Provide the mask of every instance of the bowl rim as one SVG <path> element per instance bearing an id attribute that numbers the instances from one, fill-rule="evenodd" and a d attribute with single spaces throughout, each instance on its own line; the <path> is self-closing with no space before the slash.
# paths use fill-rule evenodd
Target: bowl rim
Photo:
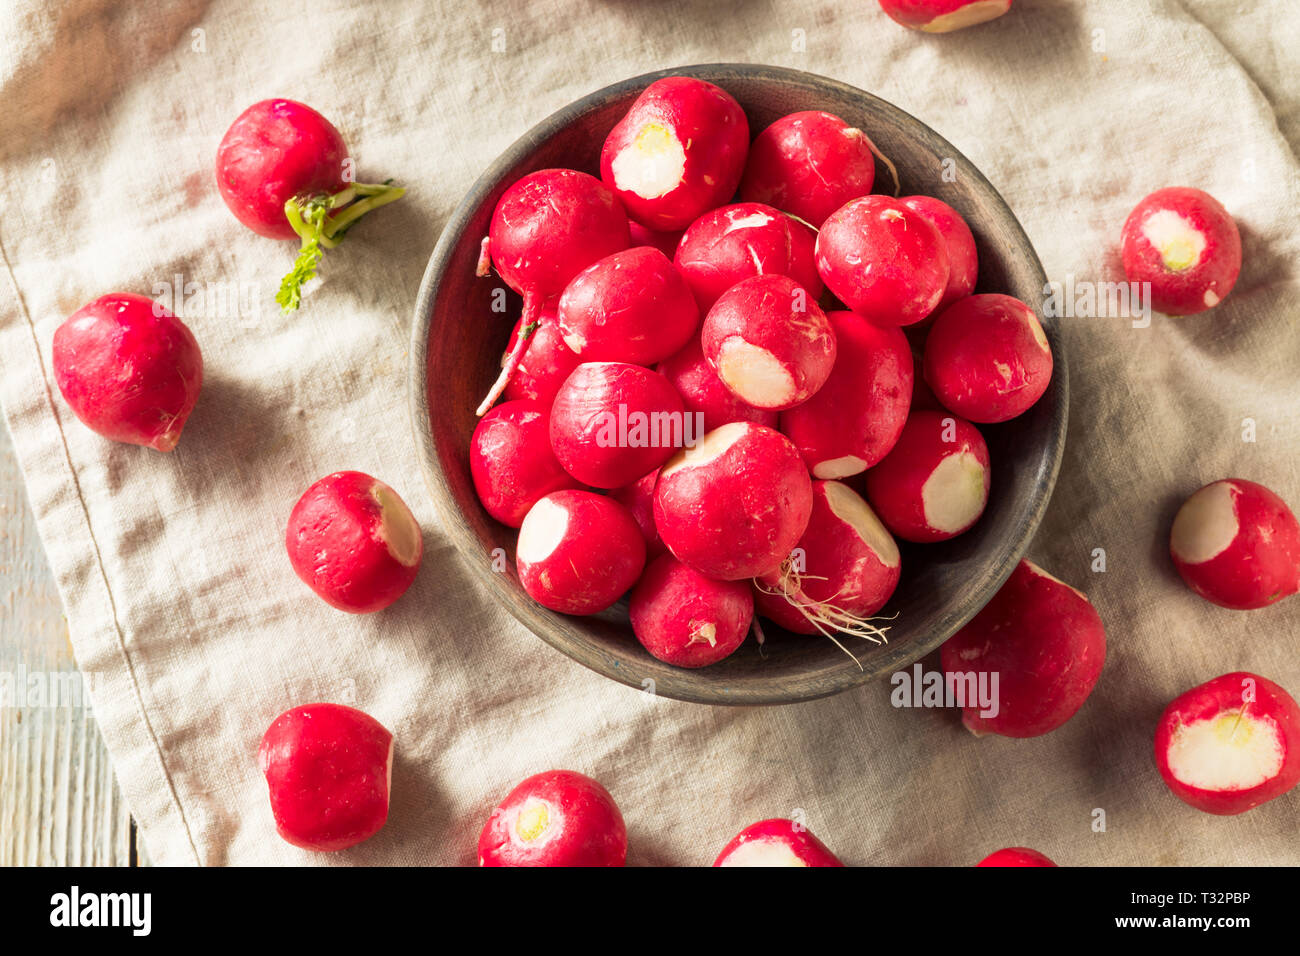
<path id="1" fill-rule="evenodd" d="M 1028 264 L 1045 286 L 1047 276 L 1024 228 L 1001 194 L 975 165 L 930 126 L 886 100 L 844 82 L 823 75 L 780 66 L 739 63 L 708 63 L 686 65 L 640 74 L 602 87 L 556 110 L 518 137 L 480 174 L 445 223 L 425 269 L 415 303 L 408 361 L 408 408 L 422 475 L 440 521 L 462 557 L 468 558 L 466 542 L 477 535 L 449 492 L 440 473 L 427 393 L 432 308 L 457 241 L 483 201 L 496 188 L 501 177 L 526 158 L 530 152 L 584 114 L 614 97 L 637 91 L 655 81 L 669 76 L 691 76 L 724 86 L 727 77 L 763 75 L 804 85 L 837 88 L 841 94 L 874 102 L 879 108 L 915 125 L 925 145 L 937 155 L 953 158 L 1004 211 L 1006 219 L 1032 259 Z M 652 693 L 686 702 L 719 705 L 781 705 L 825 698 L 862 685 L 921 660 L 936 649 L 987 604 L 1023 558 L 1050 504 L 1063 458 L 1069 409 L 1068 364 L 1058 322 L 1051 319 L 1042 323 L 1053 352 L 1056 399 L 1051 418 L 1047 467 L 1038 466 L 1037 483 L 1044 489 L 1010 547 L 1004 547 L 1005 563 L 961 596 L 958 623 L 948 635 L 939 631 L 898 645 L 885 644 L 857 669 L 844 667 L 843 677 L 811 692 L 784 692 L 765 682 L 753 686 L 739 680 L 732 687 L 691 681 L 697 671 L 662 665 L 670 679 L 656 679 Z M 502 600 L 505 609 L 527 630 L 577 663 L 627 686 L 646 692 L 645 683 L 609 655 L 578 656 L 569 645 L 552 637 L 552 623 L 543 608 Z M 491 574 L 489 588 L 503 599 L 509 589 L 503 575 Z"/>

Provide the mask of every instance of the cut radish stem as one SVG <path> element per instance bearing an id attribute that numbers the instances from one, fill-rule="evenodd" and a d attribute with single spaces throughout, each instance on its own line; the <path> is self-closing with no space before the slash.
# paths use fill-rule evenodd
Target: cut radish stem
<path id="1" fill-rule="evenodd" d="M 491 516 L 509 527 L 518 528 L 536 501 L 553 491 L 579 487 L 579 483 L 563 469 L 553 453 L 549 435 L 549 411 L 539 403 L 527 400 L 507 401 L 494 408 L 479 421 L 471 440 L 470 458 L 471 474 L 478 497 Z"/>
<path id="2" fill-rule="evenodd" d="M 1029 562 L 1022 560 L 992 601 L 940 648 L 943 671 L 969 684 L 986 681 L 996 689 L 996 699 L 988 709 L 969 699 L 963 708 L 963 722 L 976 736 L 991 733 L 1017 738 L 1035 737 L 1055 729 L 1070 719 L 1087 699 L 1101 672 L 1106 652 L 1105 630 L 1097 611 L 1083 594 Z"/>
<path id="3" fill-rule="evenodd" d="M 896 443 L 907 419 L 914 374 L 912 352 L 901 329 L 876 325 L 851 312 L 838 311 L 827 314 L 835 336 L 837 357 L 825 384 L 805 402 L 782 413 L 779 428 L 797 445 L 814 478 L 839 479 L 859 473 L 879 462 Z"/>
<path id="4" fill-rule="evenodd" d="M 660 660 L 679 667 L 696 668 L 713 664 L 732 654 L 743 642 L 750 628 L 753 615 L 753 599 L 748 584 L 736 581 L 719 581 L 705 576 L 681 563 L 671 555 L 664 555 L 649 565 L 631 595 L 629 606 L 631 623 L 637 638 L 650 654 Z"/>
<path id="5" fill-rule="evenodd" d="M 1300 589 L 1300 523 L 1284 501 L 1264 486 L 1242 479 L 1226 479 L 1209 484 L 1192 495 L 1177 512 L 1171 529 L 1170 550 L 1175 566 L 1189 587 L 1205 599 L 1229 609 L 1255 609 L 1275 603 Z"/>
<path id="6" fill-rule="evenodd" d="M 346 145 L 337 129 L 311 107 L 286 99 L 270 99 L 253 104 L 236 118 L 217 147 L 216 174 L 220 195 L 238 220 L 257 234 L 276 239 L 301 239 L 301 248 L 292 270 L 284 279 L 275 299 L 286 313 L 299 307 L 303 286 L 313 278 L 325 251 L 337 246 L 357 220 L 375 209 L 401 198 L 406 190 L 388 183 L 370 184 L 352 182 Z"/>
<path id="7" fill-rule="evenodd" d="M 657 365 L 657 370 L 669 380 L 680 394 L 688 415 L 697 413 L 703 416 L 703 428 L 706 433 L 731 422 L 748 421 L 774 428 L 778 425 L 778 412 L 755 408 L 734 395 L 723 383 L 706 359 L 699 338 L 693 338 L 681 351 Z"/>
<path id="8" fill-rule="evenodd" d="M 1300 780 L 1300 707 L 1285 689 L 1256 674 L 1239 672 L 1222 675 L 1182 694 L 1166 708 L 1157 726 L 1154 743 L 1156 767 L 1173 793 L 1186 803 L 1208 813 L 1227 815 L 1242 813 L 1290 791 Z"/>
<path id="9" fill-rule="evenodd" d="M 477 847 L 480 867 L 582 867 L 623 866 L 626 860 L 627 842 L 625 822 L 610 793 L 598 782 L 575 771 L 555 770 L 529 777 L 514 788 L 493 812 L 480 835 Z"/>
<path id="10" fill-rule="evenodd" d="M 807 526 L 812 506 L 812 483 L 795 447 L 780 432 L 748 422 L 735 422 L 708 433 L 698 444 L 679 453 L 664 466 L 655 489 L 655 523 L 666 546 L 679 560 L 703 574 L 723 580 L 751 578 L 778 566 L 790 553 Z"/>
<path id="11" fill-rule="evenodd" d="M 977 863 L 976 867 L 1057 867 L 1056 863 L 1040 852 L 1026 847 L 1010 847 L 996 851 Z"/>
<path id="12" fill-rule="evenodd" d="M 705 357 L 725 386 L 741 400 L 757 408 L 776 410 L 791 408 L 811 398 L 829 378 L 836 356 L 836 337 L 830 323 L 809 292 L 792 279 L 775 275 L 761 275 L 742 281 L 726 292 L 710 309 L 702 327 L 701 342 Z"/>
<path id="13" fill-rule="evenodd" d="M 666 231 L 685 228 L 703 212 L 727 201 L 735 192 L 743 171 L 749 143 L 748 124 L 743 110 L 731 95 L 711 84 L 688 76 L 662 78 L 647 87 L 606 137 L 601 154 L 601 179 L 618 194 L 632 218 L 651 229 Z"/>
<path id="14" fill-rule="evenodd" d="M 913 411 L 892 451 L 866 474 L 866 496 L 891 533 L 908 541 L 926 543 L 949 539 L 971 528 L 984 511 L 990 489 L 990 463 L 986 443 L 974 425 L 946 412 Z"/>
<path id="15" fill-rule="evenodd" d="M 507 400 L 530 399 L 538 402 L 549 409 L 563 382 L 582 361 L 564 343 L 556 316 L 557 299 L 551 299 L 541 307 L 535 330 L 523 348 L 515 370 L 503 393 Z M 523 327 L 521 318 L 515 325 L 506 352 L 502 357 L 501 367 L 517 346 Z"/>
<path id="16" fill-rule="evenodd" d="M 902 203 L 925 218 L 933 225 L 943 238 L 949 262 L 949 277 L 944 293 L 931 316 L 961 298 L 972 294 L 978 277 L 978 257 L 973 234 L 964 219 L 949 205 L 933 197 L 919 195 L 902 198 Z"/>
<path id="17" fill-rule="evenodd" d="M 896 199 L 875 194 L 850 201 L 831 215 L 821 227 L 816 246 L 817 269 L 829 289 L 852 310 L 880 324 L 901 326 L 919 322 L 934 310 L 946 291 L 950 269 L 944 238 L 928 219 Z"/>
<path id="18" fill-rule="evenodd" d="M 151 447 L 169 453 L 177 444 L 187 420 L 197 402 L 203 380 L 203 362 L 198 344 L 190 329 L 167 310 L 146 297 L 130 293 L 113 293 L 99 298 L 76 311 L 54 331 L 52 351 L 52 367 L 59 390 L 79 420 L 96 433 L 110 440 Z"/>
<path id="19" fill-rule="evenodd" d="M 932 33 L 944 33 L 986 22 L 1004 14 L 1010 9 L 1012 0 L 879 0 L 883 11 L 893 20 L 911 29 Z"/>
<path id="20" fill-rule="evenodd" d="M 843 863 L 819 840 L 803 826 L 787 819 L 769 819 L 746 827 L 729 842 L 715 861 L 713 867 L 842 867 Z"/>
<path id="21" fill-rule="evenodd" d="M 936 398 L 947 408 L 976 423 L 1004 422 L 1025 412 L 1045 393 L 1053 372 L 1053 358 L 1048 339 L 1034 311 L 1027 304 L 1004 294 L 979 294 L 961 299 L 940 313 L 927 336 L 924 353 L 924 375 Z"/>
<path id="22" fill-rule="evenodd" d="M 1216 199 L 1197 188 L 1175 187 L 1155 191 L 1140 202 L 1126 220 L 1122 235 L 1122 253 L 1125 275 L 1130 282 L 1150 283 L 1151 306 L 1168 315 L 1196 314 L 1218 305 L 1229 294 L 1239 275 L 1242 259 L 1241 239 L 1234 219 Z"/>
<path id="23" fill-rule="evenodd" d="M 667 552 L 655 526 L 653 510 L 654 490 L 660 472 L 657 468 L 635 482 L 609 491 L 609 497 L 623 505 L 629 510 L 640 529 L 646 544 L 647 563 Z"/>
<path id="24" fill-rule="evenodd" d="M 645 565 L 645 544 L 639 527 L 627 509 L 612 499 L 583 490 L 564 490 L 542 497 L 526 515 L 520 529 L 516 550 L 517 571 L 522 587 L 535 601 L 556 612 L 575 615 L 594 614 L 611 606 L 637 581 Z"/>

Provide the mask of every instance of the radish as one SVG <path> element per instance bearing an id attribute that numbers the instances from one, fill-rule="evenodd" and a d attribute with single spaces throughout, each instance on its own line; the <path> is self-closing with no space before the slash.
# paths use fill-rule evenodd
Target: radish
<path id="1" fill-rule="evenodd" d="M 683 349 L 658 365 L 656 369 L 669 380 L 680 394 L 687 412 L 700 415 L 704 432 L 711 431 L 722 425 L 737 421 L 749 421 L 776 429 L 778 422 L 778 412 L 755 408 L 732 393 L 717 375 L 706 359 L 698 337 L 694 337 Z"/>
<path id="2" fill-rule="evenodd" d="M 935 396 L 946 408 L 976 423 L 1004 422 L 1027 411 L 1046 391 L 1053 372 L 1053 356 L 1045 333 L 1034 311 L 1023 302 L 1003 294 L 980 294 L 963 298 L 940 313 L 927 335 L 924 353 L 924 375 Z"/>
<path id="3" fill-rule="evenodd" d="M 169 311 L 144 296 L 130 293 L 113 293 L 98 298 L 71 315 L 54 331 L 51 363 L 58 388 L 77 418 L 93 431 L 106 438 L 168 452 L 175 447 L 198 398 L 203 378 L 203 361 L 197 341 L 189 329 Z"/>
<path id="4" fill-rule="evenodd" d="M 696 440 L 700 433 L 685 414 L 680 397 L 665 377 L 641 366 L 616 362 L 598 362 L 580 364 L 562 385 L 551 408 L 550 429 L 551 445 L 562 467 L 582 483 L 600 488 L 615 488 L 626 485 L 663 464 L 678 449 Z"/>
<path id="5" fill-rule="evenodd" d="M 564 490 L 545 495 L 531 508 L 521 524 L 516 549 L 517 570 L 521 585 L 532 598 L 553 611 L 575 615 L 593 614 L 611 607 L 640 577 L 645 561 L 645 543 L 637 523 L 627 509 L 614 500 L 584 490 Z"/>
<path id="6" fill-rule="evenodd" d="M 314 275 L 325 250 L 338 246 L 350 228 L 368 212 L 401 198 L 406 190 L 387 184 L 367 184 L 352 182 L 349 153 L 339 131 L 317 112 L 304 104 L 285 99 L 269 99 L 253 104 L 236 118 L 221 140 L 216 157 L 216 181 L 224 202 L 240 222 L 260 235 L 275 239 L 301 238 L 301 248 L 292 270 L 284 279 L 275 299 L 287 313 L 299 307 L 303 287 Z"/>
<path id="7" fill-rule="evenodd" d="M 610 491 L 608 496 L 626 507 L 633 517 L 641 531 L 646 544 L 647 563 L 667 552 L 655 526 L 653 511 L 654 490 L 659 474 L 659 469 L 657 468 L 635 482 Z"/>
<path id="8" fill-rule="evenodd" d="M 883 11 L 893 20 L 911 29 L 932 33 L 944 33 L 989 21 L 1003 15 L 1010 9 L 1012 0 L 879 0 Z"/>
<path id="9" fill-rule="evenodd" d="M 565 345 L 556 316 L 557 298 L 549 301 L 541 307 L 535 330 L 524 347 L 515 370 L 502 394 L 508 400 L 531 399 L 549 408 L 564 381 L 582 361 Z M 523 326 L 522 317 L 514 327 L 508 347 L 502 358 L 502 367 L 517 345 Z"/>
<path id="10" fill-rule="evenodd" d="M 748 422 L 733 422 L 708 433 L 699 443 L 678 453 L 664 467 L 655 488 L 654 517 L 659 533 L 671 553 L 686 565 L 707 576 L 725 580 L 749 578 L 778 566 L 789 554 L 807 527 L 812 507 L 812 484 L 795 447 L 780 432 Z"/>
<path id="11" fill-rule="evenodd" d="M 670 356 L 693 338 L 700 321 L 699 311 L 687 282 L 663 253 L 653 247 L 643 246 L 617 252 L 588 267 L 569 283 L 559 301 L 557 316 L 565 345 L 583 361 L 614 361 L 648 365 Z"/>
<path id="12" fill-rule="evenodd" d="M 1023 559 L 990 603 L 941 647 L 942 670 L 957 678 L 980 679 L 980 675 L 996 675 L 996 714 L 983 713 L 978 703 L 968 701 L 964 707 L 963 722 L 977 736 L 990 733 L 1016 738 L 1040 736 L 1062 725 L 1077 712 L 1091 692 L 1101 672 L 1106 652 L 1105 630 L 1098 613 L 1083 594 Z"/>
<path id="13" fill-rule="evenodd" d="M 683 230 L 678 229 L 667 231 L 653 230 L 633 220 L 629 220 L 629 227 L 632 247 L 649 246 L 659 249 L 670 260 L 674 258 Z"/>
<path id="14" fill-rule="evenodd" d="M 813 257 L 815 242 L 808 227 L 793 220 L 775 208 L 758 203 L 741 203 L 713 209 L 694 221 L 683 234 L 673 261 L 690 286 L 702 312 L 707 312 L 722 295 L 740 281 L 759 275 L 780 275 L 792 277 L 804 284 L 813 300 L 819 298 L 823 290 Z"/>
<path id="15" fill-rule="evenodd" d="M 571 169 L 543 169 L 522 177 L 505 191 L 494 210 L 489 232 L 489 248 L 493 264 L 506 284 L 524 298 L 520 330 L 504 362 L 501 374 L 476 413 L 483 415 L 507 386 L 538 324 L 544 320 L 543 306 L 548 298 L 559 295 L 579 272 L 608 255 L 630 247 L 628 221 L 620 201 L 594 177 Z"/>
<path id="16" fill-rule="evenodd" d="M 751 626 L 754 608 L 750 587 L 742 582 L 716 580 L 705 576 L 681 563 L 670 554 L 664 554 L 649 565 L 631 594 L 629 604 L 630 619 L 635 635 L 650 654 L 661 661 L 681 667 L 696 668 L 713 664 L 732 654 L 743 642 Z"/>
<path id="17" fill-rule="evenodd" d="M 377 479 L 356 471 L 342 471 L 326 476 L 310 486 L 292 509 L 286 533 L 286 549 L 295 572 L 315 593 L 333 607 L 352 613 L 367 613 L 385 609 L 404 594 L 416 577 L 423 554 L 422 531 L 411 511 L 393 489 Z"/>
<path id="18" fill-rule="evenodd" d="M 1191 496 L 1178 511 L 1171 528 L 1170 551 L 1177 570 L 1191 589 L 1213 603 L 1232 609 L 1252 609 L 1268 606 L 1300 590 L 1300 523 L 1284 501 L 1264 486 L 1242 479 L 1226 479 L 1206 485 Z"/>
<path id="19" fill-rule="evenodd" d="M 390 799 L 394 736 L 371 716 L 354 708 L 332 703 L 316 703 L 296 707 L 280 715 L 265 732 L 259 747 L 259 764 L 267 782 L 272 812 L 279 835 L 292 845 L 308 850 L 330 852 L 353 846 L 376 834 L 386 822 Z"/>
<path id="20" fill-rule="evenodd" d="M 756 577 L 759 612 L 793 633 L 828 635 L 839 644 L 834 632 L 850 633 L 879 644 L 886 630 L 869 623 L 871 616 L 884 606 L 896 588 L 900 575 L 900 554 L 893 539 L 865 501 L 840 481 L 814 481 L 810 522 L 791 555 L 778 567 Z"/>
<path id="21" fill-rule="evenodd" d="M 760 133 L 751 145 L 739 194 L 743 201 L 769 204 L 817 227 L 848 201 L 870 194 L 874 183 L 876 149 L 866 133 L 850 126 L 840 117 L 823 111 L 802 111 L 783 116 Z"/>
<path id="22" fill-rule="evenodd" d="M 1216 306 L 1231 292 L 1241 270 L 1242 252 L 1239 231 L 1230 213 L 1210 195 L 1192 187 L 1162 188 L 1144 198 L 1129 215 L 1122 232 L 1122 260 L 1127 279 L 1134 283 L 1150 283 L 1151 306 L 1169 315 L 1191 315 Z"/>
<path id="23" fill-rule="evenodd" d="M 978 867 L 1057 867 L 1056 863 L 1040 852 L 1026 847 L 1012 847 L 1000 849 L 991 854 L 975 865 Z"/>
<path id="24" fill-rule="evenodd" d="M 1211 814 L 1238 815 L 1290 791 L 1300 780 L 1300 706 L 1286 690 L 1271 681 L 1252 673 L 1236 672 L 1223 675 L 1191 689 L 1170 703 L 1160 718 L 1154 737 L 1155 764 L 1173 794 L 1189 805 Z"/>
<path id="25" fill-rule="evenodd" d="M 482 830 L 478 844 L 479 865 L 486 867 L 580 867 L 623 866 L 626 860 L 627 842 L 625 822 L 610 793 L 598 782 L 575 771 L 553 770 L 529 777 L 514 788 L 496 808 Z"/>
<path id="26" fill-rule="evenodd" d="M 691 77 L 677 76 L 655 81 L 644 90 L 605 139 L 601 154 L 601 179 L 618 194 L 633 219 L 652 229 L 665 231 L 684 228 L 705 211 L 727 201 L 734 194 L 743 171 L 749 143 L 749 130 L 744 111 L 732 96 L 716 86 Z"/>
<path id="27" fill-rule="evenodd" d="M 866 494 L 877 514 L 893 534 L 908 541 L 925 543 L 946 540 L 968 530 L 983 513 L 990 489 L 990 464 L 987 446 L 977 427 L 946 412 L 913 411 L 892 451 L 866 474 Z"/>
<path id="28" fill-rule="evenodd" d="M 770 819 L 753 824 L 743 830 L 728 843 L 714 863 L 713 867 L 842 867 L 843 863 L 819 840 L 803 826 L 787 819 Z"/>
<path id="29" fill-rule="evenodd" d="M 937 411 L 946 411 L 926 382 L 923 371 L 924 364 L 922 354 L 915 347 L 911 351 L 914 371 L 912 392 L 910 404 L 910 411 L 922 410 Z"/>
<path id="30" fill-rule="evenodd" d="M 809 292 L 792 279 L 777 275 L 759 275 L 736 284 L 714 303 L 702 325 L 701 342 L 706 359 L 728 389 L 746 403 L 759 408 L 777 411 L 794 407 L 812 397 L 829 378 L 836 356 L 836 337 L 831 324 Z"/>
<path id="31" fill-rule="evenodd" d="M 950 269 L 945 241 L 939 231 L 923 216 L 894 198 L 872 195 L 852 200 L 833 213 L 822 225 L 816 245 L 816 266 L 827 287 L 852 310 L 882 325 L 908 325 L 921 321 L 934 310 L 947 289 Z"/>
<path id="32" fill-rule="evenodd" d="M 827 314 L 836 340 L 837 358 L 825 383 L 808 401 L 781 413 L 780 428 L 796 445 L 815 478 L 834 479 L 856 475 L 880 461 L 896 443 L 906 421 L 913 387 L 914 369 L 910 347 L 900 328 L 878 326 L 850 312 L 838 311 Z"/>
<path id="33" fill-rule="evenodd" d="M 959 299 L 972 294 L 978 277 L 978 256 L 973 234 L 965 221 L 955 209 L 938 199 L 930 196 L 918 195 L 905 197 L 901 201 L 905 206 L 922 216 L 935 227 L 943 239 L 949 262 L 949 278 L 944 293 L 932 315 Z"/>
<path id="34" fill-rule="evenodd" d="M 480 419 L 471 440 L 470 458 L 471 476 L 479 499 L 492 517 L 509 527 L 518 528 L 529 510 L 540 498 L 553 491 L 579 487 L 579 483 L 562 468 L 552 450 L 549 434 L 549 410 L 538 402 L 517 399 L 500 404 Z"/>

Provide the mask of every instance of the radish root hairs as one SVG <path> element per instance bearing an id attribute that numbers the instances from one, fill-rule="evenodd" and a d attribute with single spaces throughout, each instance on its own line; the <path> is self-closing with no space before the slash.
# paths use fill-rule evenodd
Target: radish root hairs
<path id="1" fill-rule="evenodd" d="M 867 139 L 868 146 L 874 156 L 878 159 L 886 166 L 890 173 L 895 185 L 894 196 L 897 197 L 901 194 L 901 183 L 899 175 L 894 164 L 886 155 L 882 153 L 869 137 Z"/>
<path id="2" fill-rule="evenodd" d="M 881 627 L 872 622 L 895 619 L 896 615 L 888 617 L 863 617 L 832 603 L 839 592 L 827 601 L 813 601 L 804 592 L 802 582 L 806 579 L 827 580 L 823 577 L 803 574 L 794 569 L 791 559 L 787 558 L 780 567 L 780 573 L 775 587 L 755 578 L 755 585 L 764 593 L 784 598 L 823 635 L 829 638 L 862 669 L 860 660 L 834 636 L 838 633 L 858 637 L 875 644 L 887 643 L 887 627 Z"/>

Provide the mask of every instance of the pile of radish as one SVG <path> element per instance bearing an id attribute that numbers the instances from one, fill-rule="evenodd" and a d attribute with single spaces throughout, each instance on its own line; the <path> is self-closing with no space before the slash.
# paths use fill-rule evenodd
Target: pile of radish
<path id="1" fill-rule="evenodd" d="M 603 612 L 631 590 L 631 628 L 650 655 L 679 667 L 705 667 L 735 652 L 751 631 L 763 639 L 756 612 L 794 633 L 882 641 L 888 628 L 874 617 L 886 606 L 903 572 L 896 538 L 922 543 L 946 540 L 975 526 L 988 500 L 992 463 L 976 422 L 1003 422 L 1026 411 L 1046 392 L 1052 373 L 1052 352 L 1033 308 L 1004 294 L 974 294 L 978 265 L 974 235 L 958 212 L 934 196 L 881 196 L 875 162 L 885 162 L 895 188 L 898 175 L 865 132 L 824 111 L 803 111 L 780 118 L 752 139 L 746 114 L 726 90 L 680 75 L 651 83 L 607 135 L 596 176 L 570 169 L 539 169 L 508 187 L 494 211 L 478 272 L 493 269 L 524 301 L 497 379 L 481 405 L 470 456 L 474 485 L 488 514 L 519 531 L 516 560 L 520 584 L 539 604 L 570 615 Z"/>

